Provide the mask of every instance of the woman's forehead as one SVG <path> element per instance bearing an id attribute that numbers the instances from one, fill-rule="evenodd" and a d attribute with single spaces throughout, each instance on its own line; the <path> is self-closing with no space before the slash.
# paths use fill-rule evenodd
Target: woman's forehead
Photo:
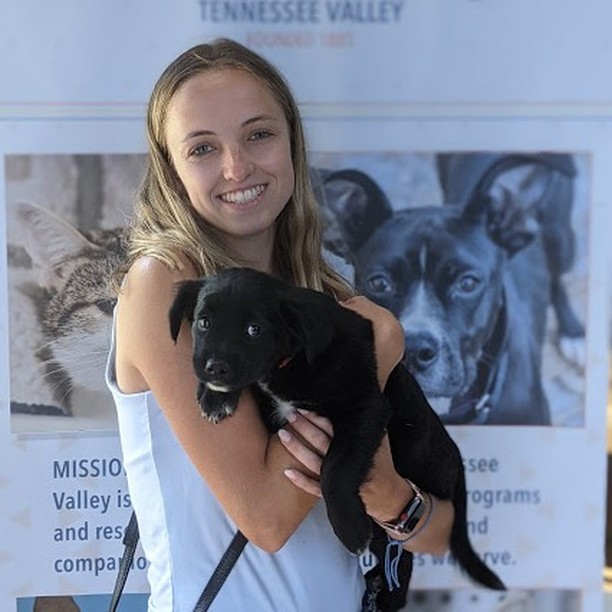
<path id="1" fill-rule="evenodd" d="M 262 80 L 243 70 L 232 68 L 223 68 L 200 73 L 187 80 L 175 93 L 168 106 L 166 117 L 166 128 L 187 133 L 194 129 L 215 131 L 217 127 L 228 122 L 242 124 L 259 117 L 275 120 L 284 119 L 284 113 L 279 103 Z"/>

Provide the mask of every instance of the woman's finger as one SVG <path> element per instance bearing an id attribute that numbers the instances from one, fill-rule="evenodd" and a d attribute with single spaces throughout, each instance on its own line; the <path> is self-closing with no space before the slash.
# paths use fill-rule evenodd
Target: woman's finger
<path id="1" fill-rule="evenodd" d="M 327 418 L 319 415 L 311 411 L 306 410 L 302 409 L 298 409 L 297 413 L 315 425 L 320 429 L 324 431 L 330 438 L 333 437 L 333 427 L 331 421 Z"/>
<path id="2" fill-rule="evenodd" d="M 312 475 L 317 476 L 321 473 L 322 456 L 315 450 L 305 443 L 296 435 L 287 429 L 282 429 L 278 430 L 278 435 L 283 445 Z"/>
<path id="3" fill-rule="evenodd" d="M 299 471 L 291 469 L 287 469 L 284 473 L 287 478 L 296 486 L 306 492 L 321 498 L 322 494 L 319 481 L 309 477 Z"/>
<path id="4" fill-rule="evenodd" d="M 327 452 L 333 435 L 333 429 L 330 421 L 313 413 L 299 410 L 290 421 L 290 427 L 303 441 L 320 455 L 324 457 Z"/>

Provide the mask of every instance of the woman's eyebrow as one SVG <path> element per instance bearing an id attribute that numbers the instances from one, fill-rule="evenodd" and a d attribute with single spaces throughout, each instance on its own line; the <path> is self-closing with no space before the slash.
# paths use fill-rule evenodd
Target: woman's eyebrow
<path id="1" fill-rule="evenodd" d="M 242 127 L 246 127 L 254 123 L 261 121 L 271 121 L 278 122 L 279 120 L 277 116 L 271 115 L 264 115 L 255 116 L 244 121 L 241 125 Z M 216 133 L 212 130 L 195 130 L 190 132 L 184 137 L 183 142 L 196 138 L 203 136 L 211 136 Z"/>
<path id="2" fill-rule="evenodd" d="M 259 115 L 251 118 L 245 121 L 245 122 L 241 125 L 246 126 L 259 121 L 276 121 L 280 120 L 276 116 L 272 115 L 268 115 L 264 114 L 265 115 Z"/>
<path id="3" fill-rule="evenodd" d="M 191 132 L 190 132 L 183 138 L 183 142 L 202 136 L 207 136 L 214 135 L 214 132 L 209 130 L 195 130 Z"/>

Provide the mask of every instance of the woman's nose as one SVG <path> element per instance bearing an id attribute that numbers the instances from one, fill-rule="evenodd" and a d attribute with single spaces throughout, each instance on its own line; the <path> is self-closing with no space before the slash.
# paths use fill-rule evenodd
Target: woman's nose
<path id="1" fill-rule="evenodd" d="M 227 150 L 224 156 L 223 165 L 223 172 L 225 180 L 232 180 L 238 182 L 242 181 L 248 177 L 252 172 L 254 168 L 253 161 L 246 151 L 241 147 L 237 146 Z"/>

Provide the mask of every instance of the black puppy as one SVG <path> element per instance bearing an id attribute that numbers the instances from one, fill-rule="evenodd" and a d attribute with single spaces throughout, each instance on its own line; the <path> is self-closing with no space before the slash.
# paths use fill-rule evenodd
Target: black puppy
<path id="1" fill-rule="evenodd" d="M 382 563 L 387 542 L 386 533 L 367 516 L 358 491 L 367 475 L 383 435 L 388 428 L 394 461 L 400 474 L 441 499 L 453 499 L 456 517 L 451 536 L 451 551 L 462 568 L 474 581 L 494 589 L 504 589 L 502 582 L 477 556 L 468 539 L 464 471 L 459 451 L 413 379 L 401 364 L 393 370 L 383 395 L 378 388 L 372 323 L 321 292 L 294 287 L 269 275 L 246 268 L 233 268 L 202 279 L 181 283 L 169 315 L 171 334 L 176 341 L 183 319 L 191 320 L 194 346 L 193 365 L 200 382 L 197 394 L 202 414 L 215 423 L 234 413 L 241 390 L 248 386 L 255 395 L 265 423 L 273 432 L 286 421 L 287 410 L 303 407 L 331 419 L 335 433 L 321 469 L 321 487 L 331 525 L 339 538 L 351 552 L 362 552 L 367 545 Z M 394 610 L 403 605 L 412 567 L 412 554 L 403 552 L 399 574 L 401 585 L 392 595 L 384 585 L 380 598 L 381 609 Z"/>

